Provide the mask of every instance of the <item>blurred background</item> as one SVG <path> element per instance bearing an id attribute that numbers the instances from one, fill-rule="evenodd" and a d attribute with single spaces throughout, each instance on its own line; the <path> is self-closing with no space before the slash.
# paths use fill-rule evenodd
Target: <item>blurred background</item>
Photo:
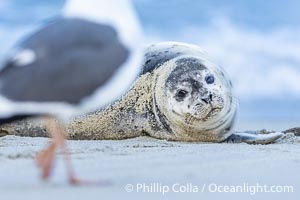
<path id="1" fill-rule="evenodd" d="M 239 120 L 237 124 L 237 130 L 268 128 L 267 129 L 283 130 L 295 126 L 300 126 L 300 11 L 300 0 L 271 0 L 267 1 L 255 0 L 250 1 L 246 0 L 200 0 L 196 1 L 190 0 L 133 0 L 143 27 L 147 44 L 162 41 L 168 41 L 172 40 L 193 43 L 201 46 L 213 61 L 225 68 L 232 80 L 235 88 L 236 94 L 240 101 Z M 15 42 L 42 24 L 58 16 L 65 1 L 61 0 L 0 0 L 0 7 L 0 63 L 4 60 L 8 50 L 12 47 Z"/>

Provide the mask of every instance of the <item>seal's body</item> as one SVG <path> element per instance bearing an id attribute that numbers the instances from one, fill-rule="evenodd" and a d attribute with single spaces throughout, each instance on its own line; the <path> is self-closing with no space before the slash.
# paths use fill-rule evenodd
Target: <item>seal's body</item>
<path id="1" fill-rule="evenodd" d="M 127 135 L 130 133 L 149 135 L 156 138 L 180 141 L 191 141 L 220 142 L 226 139 L 231 134 L 237 110 L 237 103 L 235 98 L 232 93 L 231 84 L 223 69 L 217 66 L 208 60 L 197 46 L 180 43 L 169 42 L 171 43 L 160 43 L 150 47 L 146 51 L 143 69 L 143 73 L 128 94 L 116 103 L 104 111 L 95 113 L 85 119 L 88 120 L 94 120 L 96 115 L 102 127 L 108 127 L 105 133 L 116 132 Z M 89 133 L 95 137 L 99 133 L 98 132 Z M 99 120 L 103 114 L 106 120 Z M 105 121 L 106 125 L 101 124 Z"/>

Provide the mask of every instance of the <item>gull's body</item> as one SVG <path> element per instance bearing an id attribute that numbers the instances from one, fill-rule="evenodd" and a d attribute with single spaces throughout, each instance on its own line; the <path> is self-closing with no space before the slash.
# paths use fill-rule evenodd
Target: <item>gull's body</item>
<path id="1" fill-rule="evenodd" d="M 139 73 L 142 56 L 139 49 L 141 42 L 140 28 L 132 6 L 128 0 L 112 0 L 108 1 L 100 0 L 68 0 L 63 10 L 62 16 L 43 26 L 15 46 L 5 64 L 0 70 L 0 122 L 6 122 L 12 119 L 34 115 L 49 116 L 64 122 L 77 115 L 101 108 L 116 100 L 127 91 Z M 63 144 L 63 134 L 61 128 L 49 128 L 54 138 L 54 146 L 48 149 L 52 155 L 57 146 Z M 50 171 L 45 169 L 45 165 L 49 168 L 49 163 L 42 160 L 41 164 L 44 171 Z M 51 119 L 48 124 L 55 125 Z"/>

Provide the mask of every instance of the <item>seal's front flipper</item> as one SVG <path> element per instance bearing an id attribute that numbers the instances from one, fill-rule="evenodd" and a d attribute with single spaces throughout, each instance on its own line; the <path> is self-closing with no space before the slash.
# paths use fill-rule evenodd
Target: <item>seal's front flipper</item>
<path id="1" fill-rule="evenodd" d="M 235 132 L 237 133 L 234 133 L 229 137 L 225 140 L 225 142 L 232 143 L 240 143 L 244 142 L 248 144 L 268 144 L 272 143 L 284 135 L 284 133 L 280 132 L 271 133 L 267 134 L 247 133 L 239 132 Z"/>

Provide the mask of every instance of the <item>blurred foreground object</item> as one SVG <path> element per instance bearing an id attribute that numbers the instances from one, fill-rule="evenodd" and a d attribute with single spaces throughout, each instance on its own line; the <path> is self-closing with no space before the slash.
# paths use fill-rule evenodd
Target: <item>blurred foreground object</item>
<path id="1" fill-rule="evenodd" d="M 30 116 L 45 116 L 47 122 L 46 129 L 53 138 L 52 142 L 47 149 L 38 155 L 37 162 L 42 171 L 42 178 L 48 178 L 53 164 L 55 152 L 58 147 L 62 147 L 65 154 L 69 176 L 69 182 L 74 183 L 81 183 L 73 174 L 64 139 L 65 135 L 64 124 L 71 118 L 77 115 L 98 109 L 106 106 L 117 99 L 126 92 L 140 71 L 142 54 L 139 50 L 141 39 L 140 27 L 132 6 L 130 0 L 112 0 L 108 1 L 102 0 L 68 0 L 64 8 L 62 16 L 44 26 L 18 44 L 10 53 L 10 57 L 0 71 L 0 113 L 1 123 L 5 123 Z M 54 122 L 55 117 L 60 123 Z"/>

